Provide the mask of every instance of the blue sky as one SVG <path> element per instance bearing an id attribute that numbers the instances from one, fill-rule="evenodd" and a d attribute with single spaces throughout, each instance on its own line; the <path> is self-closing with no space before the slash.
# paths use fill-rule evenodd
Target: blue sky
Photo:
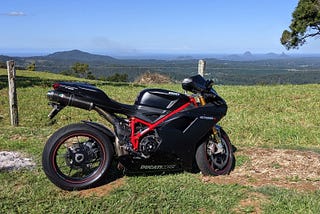
<path id="1" fill-rule="evenodd" d="M 283 30 L 289 27 L 291 15 L 299 0 L 196 0 L 115 0 L 63 0 L 51 0 L 47 1 L 39 0 L 8 0 L 1 3 L 0 12 L 0 24 L 1 28 L 0 41 L 0 53 L 27 53 L 31 52 L 46 53 L 65 50 L 78 49 L 89 52 L 116 55 L 130 55 L 152 53 L 192 54 L 217 53 L 225 54 L 249 52 L 255 53 L 281 52 L 290 53 L 319 53 L 320 40 L 310 39 L 307 44 L 296 51 L 286 51 L 279 41 Z"/>

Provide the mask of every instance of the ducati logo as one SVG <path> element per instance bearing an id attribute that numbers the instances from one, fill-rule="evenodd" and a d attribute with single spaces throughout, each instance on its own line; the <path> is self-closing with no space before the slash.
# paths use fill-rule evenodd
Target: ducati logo
<path id="1" fill-rule="evenodd" d="M 141 165 L 140 169 L 155 170 L 164 170 L 173 169 L 177 166 L 175 165 Z"/>

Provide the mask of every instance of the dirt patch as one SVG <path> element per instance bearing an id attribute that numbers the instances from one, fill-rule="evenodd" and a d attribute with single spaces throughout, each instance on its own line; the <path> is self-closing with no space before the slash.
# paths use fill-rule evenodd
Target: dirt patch
<path id="1" fill-rule="evenodd" d="M 147 72 L 138 77 L 135 81 L 135 83 L 142 84 L 157 84 L 170 83 L 172 82 L 169 76 L 163 74 Z"/>
<path id="2" fill-rule="evenodd" d="M 293 189 L 300 191 L 311 191 L 320 190 L 320 154 L 309 151 L 304 151 L 277 149 L 253 148 L 248 148 L 236 151 L 236 156 L 246 157 L 247 161 L 240 166 L 236 166 L 235 170 L 230 173 L 230 175 L 212 177 L 210 176 L 201 176 L 202 181 L 207 183 L 226 184 L 238 184 L 246 186 L 258 187 L 267 186 L 277 186 L 282 188 Z M 107 195 L 113 190 L 125 184 L 126 180 L 125 176 L 105 185 L 90 189 L 77 192 L 80 196 L 86 197 L 95 195 L 99 197 Z M 257 213 L 261 213 L 260 207 L 262 202 L 269 200 L 259 193 L 253 193 L 250 197 L 241 201 L 236 211 L 242 212 L 243 210 L 252 209 L 253 212 Z"/>
<path id="3" fill-rule="evenodd" d="M 260 193 L 254 192 L 253 192 L 249 194 L 248 197 L 240 201 L 238 206 L 234 209 L 235 213 L 255 213 L 259 214 L 262 213 L 262 208 L 261 210 L 262 203 L 265 203 L 270 200 L 264 195 Z"/>
<path id="4" fill-rule="evenodd" d="M 100 197 L 107 195 L 113 190 L 121 186 L 126 182 L 124 177 L 116 180 L 105 185 L 94 188 L 89 189 L 80 191 L 78 193 L 80 196 L 85 197 L 95 196 Z"/>
<path id="5" fill-rule="evenodd" d="M 294 189 L 301 191 L 314 191 L 320 189 L 320 154 L 314 152 L 308 151 L 287 150 L 279 149 L 248 148 L 236 152 L 236 156 L 244 156 L 249 158 L 243 165 L 236 167 L 234 171 L 229 174 L 231 175 L 213 177 L 203 176 L 202 179 L 205 182 L 221 184 L 238 184 L 248 186 L 259 187 L 269 185 L 281 187 L 283 188 Z"/>

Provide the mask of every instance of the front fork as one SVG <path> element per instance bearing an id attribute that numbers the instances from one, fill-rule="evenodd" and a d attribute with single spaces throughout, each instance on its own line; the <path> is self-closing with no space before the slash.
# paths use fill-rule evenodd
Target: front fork
<path id="1" fill-rule="evenodd" d="M 213 136 L 217 143 L 218 148 L 218 152 L 220 151 L 219 148 L 222 148 L 222 144 L 220 128 L 222 128 L 217 124 L 212 127 Z M 200 103 L 202 106 L 206 104 L 206 102 L 204 98 L 202 97 L 204 96 L 199 96 L 198 98 Z M 236 152 L 237 148 L 233 145 L 231 143 L 232 149 L 233 150 L 231 151 Z"/>
<path id="2" fill-rule="evenodd" d="M 217 125 L 216 125 L 212 127 L 213 135 L 215 139 L 219 146 L 220 144 L 221 146 L 221 142 L 220 131 Z M 198 99 L 199 97 L 199 101 L 202 106 L 203 106 L 207 103 L 206 102 L 203 96 L 199 96 Z"/>

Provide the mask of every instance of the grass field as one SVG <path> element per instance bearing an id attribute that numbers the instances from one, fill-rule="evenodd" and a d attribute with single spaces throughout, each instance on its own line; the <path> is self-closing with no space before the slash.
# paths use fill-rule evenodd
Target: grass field
<path id="1" fill-rule="evenodd" d="M 15 128 L 10 126 L 6 70 L 0 70 L 0 150 L 20 151 L 33 158 L 37 164 L 36 169 L 11 172 L 0 172 L 0 210 L 5 213 L 135 213 L 249 213 L 256 210 L 254 206 L 243 202 L 258 195 L 265 199 L 259 206 L 259 210 L 264 213 L 320 213 L 319 191 L 303 192 L 271 186 L 255 188 L 233 184 L 229 185 L 209 184 L 201 181 L 201 174 L 184 173 L 160 176 L 124 176 L 125 183 L 104 196 L 80 196 L 78 192 L 65 192 L 55 187 L 45 176 L 41 168 L 40 156 L 46 139 L 57 129 L 63 125 L 88 119 L 104 122 L 96 113 L 66 107 L 56 118 L 54 122 L 48 120 L 47 115 L 51 109 L 47 104 L 46 92 L 51 89 L 50 85 L 57 80 L 77 80 L 69 77 L 45 73 L 22 71 L 17 71 L 19 116 L 20 126 Z M 228 113 L 221 123 L 238 149 L 252 147 L 285 148 L 300 150 L 309 150 L 320 152 L 320 84 L 306 85 L 239 86 L 216 86 L 216 90 L 225 98 L 229 106 Z M 179 84 L 146 86 L 142 85 L 96 82 L 92 81 L 114 99 L 128 104 L 133 103 L 138 92 L 146 87 L 168 88 L 176 91 L 184 92 Z M 239 165 L 248 158 L 241 156 L 237 158 Z"/>

